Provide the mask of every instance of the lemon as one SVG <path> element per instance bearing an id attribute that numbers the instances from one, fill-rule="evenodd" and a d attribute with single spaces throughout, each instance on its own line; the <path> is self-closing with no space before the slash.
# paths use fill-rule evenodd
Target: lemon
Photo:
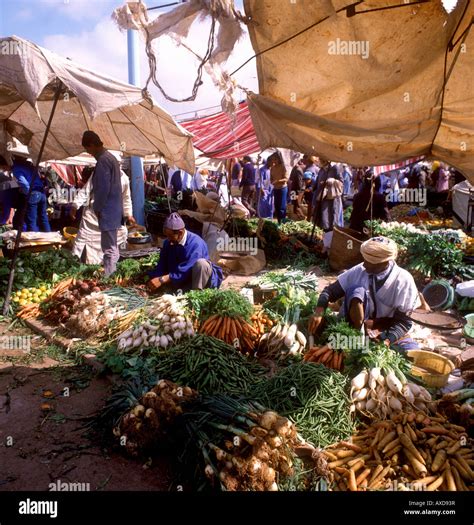
<path id="1" fill-rule="evenodd" d="M 20 302 L 19 296 L 18 298 L 16 295 L 13 299 L 14 302 Z"/>
<path id="2" fill-rule="evenodd" d="M 20 306 L 24 306 L 28 303 L 23 299 L 22 298 L 19 302 L 19 303 Z"/>
<path id="3" fill-rule="evenodd" d="M 43 292 L 47 291 L 47 287 L 46 285 L 42 285 L 40 288 L 41 291 Z"/>

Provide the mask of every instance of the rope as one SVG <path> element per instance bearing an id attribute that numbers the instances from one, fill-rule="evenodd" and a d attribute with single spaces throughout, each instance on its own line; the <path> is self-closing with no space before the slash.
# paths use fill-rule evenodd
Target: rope
<path id="1" fill-rule="evenodd" d="M 189 97 L 180 99 L 172 97 L 166 93 L 166 92 L 159 82 L 156 75 L 157 69 L 157 63 L 155 54 L 152 45 L 152 40 L 146 25 L 142 25 L 146 35 L 146 48 L 145 48 L 149 63 L 150 74 L 147 79 L 143 92 L 147 92 L 150 81 L 156 86 L 167 100 L 173 102 L 186 102 L 193 101 L 196 99 L 199 88 L 203 83 L 202 79 L 203 69 L 205 65 L 210 59 L 214 49 L 214 45 L 216 22 L 216 16 L 213 14 L 206 52 L 204 56 L 200 61 L 197 72 L 197 75 L 193 85 L 192 93 Z"/>

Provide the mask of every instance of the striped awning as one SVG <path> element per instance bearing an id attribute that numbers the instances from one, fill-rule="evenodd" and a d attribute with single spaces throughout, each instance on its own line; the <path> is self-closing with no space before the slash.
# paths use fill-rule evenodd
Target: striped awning
<path id="1" fill-rule="evenodd" d="M 81 174 L 84 166 L 59 163 L 48 163 L 61 178 L 65 182 L 69 185 L 73 186 L 77 186 L 81 181 Z"/>
<path id="2" fill-rule="evenodd" d="M 374 169 L 374 174 L 377 175 L 395 170 L 402 169 L 421 161 L 425 158 L 423 156 L 419 156 L 419 157 L 408 159 L 404 161 L 392 164 L 386 165 L 376 166 L 372 169 Z"/>
<path id="3" fill-rule="evenodd" d="M 227 114 L 222 112 L 209 116 L 197 119 L 180 122 L 183 127 L 194 135 L 193 142 L 194 147 L 202 151 L 204 156 L 213 159 L 226 159 L 259 153 L 261 149 L 256 136 L 247 103 L 245 101 L 240 103 L 234 120 Z"/>

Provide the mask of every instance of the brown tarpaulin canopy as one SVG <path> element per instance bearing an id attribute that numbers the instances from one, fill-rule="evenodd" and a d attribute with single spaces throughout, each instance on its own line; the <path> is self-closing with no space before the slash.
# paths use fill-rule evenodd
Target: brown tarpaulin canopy
<path id="1" fill-rule="evenodd" d="M 316 153 L 328 159 L 346 162 L 356 166 L 387 164 L 422 155 L 442 160 L 456 167 L 474 183 L 474 31 L 470 25 L 474 15 L 474 2 L 459 0 L 455 10 L 448 15 L 439 0 L 409 6 L 398 0 L 368 0 L 355 5 L 356 16 L 348 16 L 347 7 L 358 2 L 347 0 L 244 0 L 246 14 L 251 16 L 249 30 L 254 50 L 260 54 L 257 59 L 260 95 L 249 94 L 249 105 L 257 135 L 262 149 L 275 146 Z M 300 32 L 298 36 L 271 50 L 262 52 Z M 363 12 L 394 5 L 398 8 Z M 449 42 L 456 44 L 449 50 Z"/>

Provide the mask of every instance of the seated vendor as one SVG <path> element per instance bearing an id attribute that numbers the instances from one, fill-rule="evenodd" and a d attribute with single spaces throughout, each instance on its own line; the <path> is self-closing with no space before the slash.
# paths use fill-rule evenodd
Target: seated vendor
<path id="1" fill-rule="evenodd" d="M 178 213 L 172 213 L 166 220 L 164 224 L 164 232 L 167 238 L 161 250 L 159 262 L 155 270 L 149 273 L 151 280 L 148 287 L 154 292 L 163 285 L 169 283 L 175 288 L 182 290 L 212 288 L 219 288 L 223 278 L 223 274 L 221 268 L 210 261 L 207 245 L 201 237 L 185 229 L 185 224 Z"/>
<path id="2" fill-rule="evenodd" d="M 420 306 L 420 297 L 413 278 L 409 272 L 399 267 L 395 262 L 397 255 L 397 244 L 390 239 L 380 236 L 369 239 L 362 244 L 360 250 L 365 262 L 359 264 L 339 275 L 336 282 L 326 287 L 321 294 L 314 314 L 311 318 L 309 324 L 309 333 L 315 333 L 321 322 L 324 311 L 328 304 L 344 297 L 344 302 L 341 314 L 354 328 L 361 329 L 364 325 L 370 338 L 375 338 L 389 346 L 403 338 L 411 328 L 413 323 L 407 314 Z"/>

